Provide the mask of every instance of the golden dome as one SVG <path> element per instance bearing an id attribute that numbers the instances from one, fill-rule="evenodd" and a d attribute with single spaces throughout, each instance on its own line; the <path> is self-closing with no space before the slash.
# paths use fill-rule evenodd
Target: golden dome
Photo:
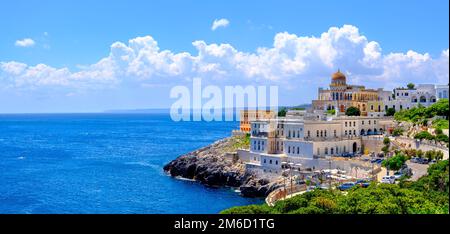
<path id="1" fill-rule="evenodd" d="M 343 73 L 342 74 L 338 68 L 338 71 L 332 75 L 332 81 L 336 81 L 340 80 L 345 82 L 346 78 L 346 77 Z"/>

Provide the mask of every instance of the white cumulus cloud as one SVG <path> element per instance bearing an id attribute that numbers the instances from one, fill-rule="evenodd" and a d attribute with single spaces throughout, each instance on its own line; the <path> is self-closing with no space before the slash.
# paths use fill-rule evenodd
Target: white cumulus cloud
<path id="1" fill-rule="evenodd" d="M 33 39 L 29 38 L 24 38 L 26 39 L 18 40 L 15 42 L 15 46 L 22 47 L 31 47 L 35 45 L 35 41 Z"/>
<path id="2" fill-rule="evenodd" d="M 229 24 L 229 20 L 224 18 L 220 19 L 215 19 L 212 25 L 211 30 L 214 31 L 218 28 L 221 27 L 227 27 Z"/>
<path id="3" fill-rule="evenodd" d="M 318 36 L 300 36 L 286 32 L 276 33 L 271 47 L 259 47 L 255 52 L 242 52 L 228 44 L 209 44 L 201 40 L 192 43 L 197 52 L 192 54 L 187 52 L 177 53 L 159 48 L 157 40 L 150 36 L 138 37 L 130 40 L 126 43 L 116 42 L 111 45 L 109 55 L 101 59 L 96 63 L 83 66 L 77 71 L 71 71 L 67 68 L 54 68 L 48 65 L 40 64 L 34 66 L 14 61 L 0 62 L 0 83 L 8 87 L 25 88 L 29 87 L 38 88 L 43 86 L 81 88 L 121 87 L 120 85 L 133 84 L 151 86 L 151 84 L 176 84 L 196 77 L 200 77 L 215 83 L 241 84 L 258 82 L 264 84 L 279 84 L 285 87 L 316 89 L 318 85 L 328 84 L 331 74 L 339 68 L 347 74 L 349 82 L 374 87 L 391 88 L 409 83 L 448 83 L 449 73 L 449 49 L 444 49 L 439 57 L 433 57 L 427 53 L 422 54 L 411 50 L 406 52 L 384 53 L 380 44 L 361 35 L 357 27 L 350 25 L 339 27 L 332 27 Z"/>

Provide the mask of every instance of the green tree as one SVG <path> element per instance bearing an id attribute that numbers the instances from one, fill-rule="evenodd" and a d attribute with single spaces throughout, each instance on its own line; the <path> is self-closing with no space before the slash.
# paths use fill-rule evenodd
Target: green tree
<path id="1" fill-rule="evenodd" d="M 395 136 L 401 136 L 403 134 L 404 130 L 403 129 L 398 127 L 399 128 L 395 128 L 393 131 L 392 135 Z"/>
<path id="2" fill-rule="evenodd" d="M 435 139 L 438 141 L 444 142 L 448 143 L 449 141 L 449 137 L 447 135 L 443 134 L 438 134 Z"/>
<path id="3" fill-rule="evenodd" d="M 278 116 L 281 117 L 285 117 L 287 112 L 287 108 L 283 107 L 278 111 Z"/>
<path id="4" fill-rule="evenodd" d="M 386 111 L 386 116 L 394 116 L 395 112 L 396 113 L 395 109 L 391 107 L 392 108 L 388 108 Z"/>
<path id="5" fill-rule="evenodd" d="M 411 90 L 415 88 L 415 85 L 412 83 L 408 83 L 407 86 L 407 88 Z"/>
<path id="6" fill-rule="evenodd" d="M 418 149 L 420 150 L 417 150 L 416 156 L 420 158 L 422 158 L 424 154 L 422 150 Z"/>
<path id="7" fill-rule="evenodd" d="M 382 150 L 382 153 L 383 151 L 385 155 L 389 152 L 390 146 L 390 139 L 387 137 L 386 136 L 383 140 L 383 143 L 384 145 L 381 150 Z"/>
<path id="8" fill-rule="evenodd" d="M 352 107 L 354 106 L 347 108 L 347 110 L 345 112 L 346 115 L 349 116 L 360 116 L 361 112 L 360 111 L 357 107 Z"/>
<path id="9" fill-rule="evenodd" d="M 407 160 L 406 156 L 402 153 L 400 153 L 388 159 L 384 160 L 383 159 L 382 166 L 383 166 L 395 171 L 399 170 Z"/>
<path id="10" fill-rule="evenodd" d="M 416 139 L 418 139 L 423 140 L 421 139 L 434 140 L 435 138 L 435 136 L 434 136 L 430 133 L 427 131 L 422 131 L 418 133 L 413 137 Z"/>

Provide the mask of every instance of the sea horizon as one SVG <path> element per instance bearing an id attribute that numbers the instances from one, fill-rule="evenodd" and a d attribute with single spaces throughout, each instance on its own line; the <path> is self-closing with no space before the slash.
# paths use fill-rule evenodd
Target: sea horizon
<path id="1" fill-rule="evenodd" d="M 173 122 L 168 114 L 134 114 L 106 113 L 44 114 L 0 114 L 0 159 L 0 180 L 2 184 L 0 191 L 0 213 L 58 214 L 63 213 L 117 213 L 121 214 L 140 213 L 184 213 L 188 214 L 203 213 L 217 213 L 226 208 L 237 205 L 260 204 L 263 200 L 242 197 L 232 188 L 215 188 L 207 187 L 197 182 L 174 179 L 164 173 L 163 166 L 179 156 L 231 135 L 231 130 L 238 126 L 238 122 Z"/>

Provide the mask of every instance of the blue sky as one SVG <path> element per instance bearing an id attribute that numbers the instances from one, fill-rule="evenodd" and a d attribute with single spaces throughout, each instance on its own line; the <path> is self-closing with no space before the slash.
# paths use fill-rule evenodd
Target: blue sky
<path id="1" fill-rule="evenodd" d="M 392 80 L 391 84 L 401 84 L 410 79 L 415 82 L 434 81 L 439 84 L 448 77 L 449 6 L 446 0 L 416 1 L 245 1 L 134 1 L 105 0 L 89 1 L 80 0 L 64 1 L 16 1 L 2 1 L 0 9 L 0 62 L 4 68 L 0 70 L 0 98 L 11 100 L 0 104 L 0 112 L 73 112 L 100 111 L 106 109 L 168 107 L 173 101 L 168 98 L 170 87 L 162 84 L 186 84 L 184 77 L 202 77 L 212 84 L 278 84 L 287 89 L 280 97 L 280 104 L 296 104 L 308 102 L 316 95 L 317 87 L 327 85 L 330 72 L 339 67 L 352 76 L 351 81 L 376 87 Z M 214 73 L 160 71 L 156 68 L 147 69 L 145 64 L 128 73 L 116 73 L 104 79 L 107 69 L 117 69 L 100 65 L 102 73 L 88 74 L 86 79 L 96 76 L 95 82 L 88 81 L 78 85 L 72 76 L 85 78 L 85 74 L 73 74 L 82 71 L 96 72 L 99 66 L 91 67 L 110 55 L 112 43 L 121 42 L 128 47 L 128 40 L 150 36 L 151 40 L 143 40 L 143 44 L 156 42 L 160 51 L 167 50 L 174 54 L 188 53 L 192 56 L 198 56 L 202 44 L 193 45 L 193 41 L 203 41 L 206 54 L 215 49 L 256 55 L 258 48 L 275 49 L 278 56 L 281 51 L 280 61 L 286 59 L 292 67 L 281 70 L 276 70 L 283 62 L 272 63 L 262 59 L 257 63 L 265 65 L 260 69 L 274 65 L 271 70 L 253 73 L 229 64 L 229 58 L 208 58 L 195 67 L 213 63 L 218 63 L 227 74 L 222 77 Z M 332 51 L 345 52 L 349 49 L 365 51 L 353 55 L 372 59 L 363 66 L 342 55 L 328 59 L 326 55 L 317 59 L 305 58 L 309 51 L 324 51 L 309 41 L 302 50 L 305 42 L 297 37 L 319 38 L 333 27 L 350 38 L 354 35 L 365 37 L 366 41 L 341 42 L 338 37 Z M 399 74 L 388 67 L 402 69 L 421 62 L 416 72 Z M 275 43 L 277 33 L 281 42 L 296 43 L 293 47 L 276 49 Z M 229 25 L 211 30 L 213 21 L 222 18 L 228 20 Z M 11 72 L 11 61 L 25 65 L 20 74 Z M 56 82 L 46 80 L 44 75 L 60 81 Z M 42 69 L 34 69 L 37 64 L 46 64 Z M 31 71 L 43 73 L 25 76 Z M 289 58 L 289 49 L 296 55 Z M 67 71 L 55 71 L 51 69 L 67 69 Z M 220 47 L 221 43 L 233 48 Z M 26 43 L 25 39 L 31 39 L 33 43 Z M 250 62 L 238 60 L 249 66 Z M 354 28 L 343 28 L 349 24 Z M 241 76 L 247 76 L 244 83 Z M 219 48 L 210 47 L 217 44 Z M 367 52 L 371 48 L 375 51 Z"/>

